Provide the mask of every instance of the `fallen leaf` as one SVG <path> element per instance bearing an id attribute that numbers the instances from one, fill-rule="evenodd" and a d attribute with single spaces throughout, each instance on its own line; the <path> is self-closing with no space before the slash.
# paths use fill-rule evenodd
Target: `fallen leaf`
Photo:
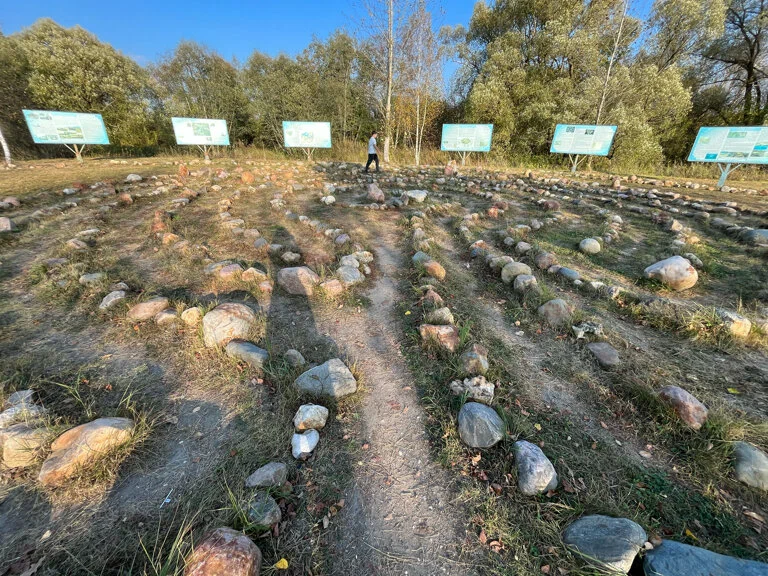
<path id="1" fill-rule="evenodd" d="M 287 570 L 289 566 L 288 562 L 285 558 L 281 558 L 278 562 L 273 565 L 274 568 L 280 570 Z"/>
<path id="2" fill-rule="evenodd" d="M 729 388 L 731 387 L 727 388 L 727 392 L 733 395 L 739 395 L 741 394 L 739 390 L 734 388 Z"/>
<path id="3" fill-rule="evenodd" d="M 698 541 L 698 538 L 692 533 L 690 529 L 686 528 L 684 532 L 686 536 L 693 539 Z"/>

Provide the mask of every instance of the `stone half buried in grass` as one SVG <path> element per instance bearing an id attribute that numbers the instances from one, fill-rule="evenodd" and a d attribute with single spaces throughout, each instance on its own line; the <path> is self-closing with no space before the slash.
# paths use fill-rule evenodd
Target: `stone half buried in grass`
<path id="1" fill-rule="evenodd" d="M 615 368 L 620 365 L 621 362 L 618 353 L 615 348 L 606 342 L 595 342 L 587 344 L 588 351 L 590 351 L 603 369 L 609 370 Z"/>
<path id="2" fill-rule="evenodd" d="M 470 376 L 475 375 L 484 375 L 487 371 L 489 367 L 488 358 L 488 351 L 482 344 L 474 343 L 463 352 L 460 358 L 463 373 Z"/>
<path id="3" fill-rule="evenodd" d="M 357 383 L 353 375 L 341 359 L 336 358 L 330 360 L 303 373 L 295 380 L 294 384 L 301 392 L 316 396 L 327 396 L 338 398 L 354 393 L 357 389 Z"/>
<path id="4" fill-rule="evenodd" d="M 51 446 L 51 453 L 42 465 L 38 478 L 43 485 L 54 486 L 61 484 L 83 467 L 87 467 L 113 450 L 129 441 L 133 434 L 134 422 L 126 418 L 111 417 L 98 419 L 71 429 L 65 432 L 55 440 Z"/>
<path id="5" fill-rule="evenodd" d="M 669 405 L 686 425 L 695 430 L 699 430 L 706 421 L 708 414 L 708 409 L 700 401 L 687 391 L 677 386 L 666 386 L 658 391 L 659 398 L 665 403 Z"/>
<path id="6" fill-rule="evenodd" d="M 673 256 L 673 257 L 657 262 L 644 270 L 644 276 L 647 278 L 658 280 L 673 290 L 680 291 L 688 289 L 694 286 L 698 279 L 698 273 L 688 260 L 680 256 Z"/>
<path id="7" fill-rule="evenodd" d="M 221 527 L 210 532 L 195 546 L 193 551 L 186 560 L 184 570 L 184 576 L 259 576 L 261 569 L 262 555 L 257 545 L 242 533 L 227 527 Z"/>
<path id="8" fill-rule="evenodd" d="M 761 490 L 768 492 L 768 455 L 757 447 L 747 442 L 739 441 L 733 444 L 734 467 L 736 478 L 743 483 Z"/>
<path id="9" fill-rule="evenodd" d="M 279 488 L 286 482 L 288 474 L 288 469 L 285 463 L 279 462 L 271 462 L 254 471 L 245 481 L 245 486 L 249 488 L 263 487 L 268 488 L 272 487 Z"/>
<path id="10" fill-rule="evenodd" d="M 225 347 L 225 351 L 229 356 L 246 363 L 252 367 L 258 369 L 262 369 L 264 364 L 268 361 L 269 356 L 268 352 L 252 343 L 244 340 L 234 339 L 229 342 Z"/>
<path id="11" fill-rule="evenodd" d="M 168 298 L 162 297 L 156 297 L 146 301 L 135 305 L 129 309 L 127 316 L 128 319 L 132 321 L 145 321 L 150 319 L 163 310 L 169 307 L 169 302 Z"/>
<path id="12" fill-rule="evenodd" d="M 647 552 L 644 557 L 643 568 L 647 576 L 768 576 L 768 564 L 755 561 L 740 559 L 715 553 L 705 549 L 669 540 L 664 540 L 661 545 Z"/>
<path id="13" fill-rule="evenodd" d="M 460 411 L 458 416 L 459 434 L 462 441 L 467 445 L 473 448 L 488 448 L 493 446 L 505 437 L 506 427 L 504 422 L 492 408 L 477 402 L 466 402 Z"/>
<path id="14" fill-rule="evenodd" d="M 202 322 L 204 343 L 206 347 L 224 346 L 234 339 L 246 340 L 255 326 L 257 318 L 255 312 L 248 306 L 238 303 L 223 303 L 204 315 Z"/>
<path id="15" fill-rule="evenodd" d="M 12 469 L 26 467 L 34 463 L 51 436 L 51 432 L 46 428 L 37 428 L 23 423 L 14 425 L 0 431 L 0 460 L 5 467 Z"/>
<path id="16" fill-rule="evenodd" d="M 263 492 L 256 492 L 248 503 L 247 508 L 247 518 L 254 525 L 267 528 L 279 522 L 282 517 L 281 509 L 275 500 L 269 495 Z"/>
<path id="17" fill-rule="evenodd" d="M 319 442 L 320 437 L 318 431 L 311 429 L 301 433 L 293 433 L 291 444 L 292 446 L 292 454 L 295 459 L 304 460 L 310 457 L 313 451 Z"/>
<path id="18" fill-rule="evenodd" d="M 644 529 L 636 523 L 628 519 L 611 517 L 599 515 L 593 515 L 580 518 L 567 527 L 563 533 L 563 541 L 568 547 L 581 556 L 591 566 L 607 571 L 612 574 L 626 574 L 631 567 L 639 551 L 644 545 L 647 539 L 647 535 Z"/>
<path id="19" fill-rule="evenodd" d="M 566 301 L 558 298 L 559 299 L 553 299 L 540 306 L 537 311 L 538 315 L 541 316 L 545 323 L 552 326 L 561 326 L 569 324 L 571 320 L 571 311 L 570 307 Z"/>

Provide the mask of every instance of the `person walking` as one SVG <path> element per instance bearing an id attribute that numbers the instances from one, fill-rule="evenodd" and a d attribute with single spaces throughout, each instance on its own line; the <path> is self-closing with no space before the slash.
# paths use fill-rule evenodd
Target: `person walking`
<path id="1" fill-rule="evenodd" d="M 379 163 L 378 151 L 377 142 L 377 138 L 378 134 L 377 131 L 373 131 L 370 138 L 368 142 L 368 157 L 364 172 L 367 173 L 372 162 L 375 162 L 376 168 L 376 172 L 380 172 Z"/>

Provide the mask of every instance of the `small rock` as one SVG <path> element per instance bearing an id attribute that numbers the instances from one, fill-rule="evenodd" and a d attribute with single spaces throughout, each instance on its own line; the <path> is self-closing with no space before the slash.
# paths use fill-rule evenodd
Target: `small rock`
<path id="1" fill-rule="evenodd" d="M 456 347 L 459 343 L 459 333 L 457 328 L 453 326 L 422 324 L 419 328 L 420 335 L 423 341 L 433 343 L 453 353 Z"/>
<path id="2" fill-rule="evenodd" d="M 563 542 L 570 548 L 584 557 L 587 562 L 598 565 L 608 571 L 626 574 L 631 567 L 639 551 L 647 541 L 647 535 L 643 528 L 631 520 L 622 518 L 615 518 L 599 515 L 592 515 L 580 518 L 567 527 L 563 534 Z"/>
<path id="3" fill-rule="evenodd" d="M 570 323 L 571 319 L 571 311 L 569 306 L 565 300 L 559 299 L 554 299 L 547 302 L 538 308 L 537 312 L 544 320 L 548 324 L 552 326 L 562 326 Z"/>
<path id="4" fill-rule="evenodd" d="M 595 357 L 602 368 L 607 369 L 611 369 L 620 365 L 620 359 L 617 351 L 609 344 L 605 342 L 594 342 L 587 344 L 587 347 Z"/>
<path id="5" fill-rule="evenodd" d="M 199 325 L 203 317 L 203 313 L 202 308 L 198 307 L 190 307 L 182 312 L 181 317 L 182 321 L 189 326 L 193 327 Z"/>
<path id="6" fill-rule="evenodd" d="M 335 358 L 328 361 L 303 373 L 295 380 L 294 384 L 301 392 L 317 396 L 328 396 L 339 398 L 357 392 L 357 383 L 354 377 L 342 360 Z"/>
<path id="7" fill-rule="evenodd" d="M 292 367 L 300 367 L 305 365 L 306 361 L 301 353 L 297 350 L 293 349 L 290 349 L 284 353 L 284 358 L 288 365 Z"/>
<path id="8" fill-rule="evenodd" d="M 106 277 L 105 273 L 98 272 L 96 273 L 90 273 L 81 275 L 78 280 L 81 285 L 85 286 L 98 283 Z"/>
<path id="9" fill-rule="evenodd" d="M 518 276 L 523 275 L 530 276 L 532 273 L 531 268 L 527 265 L 521 262 L 511 262 L 504 266 L 501 271 L 501 278 L 504 283 L 512 283 Z"/>
<path id="10" fill-rule="evenodd" d="M 461 409 L 458 416 L 459 432 L 462 441 L 467 445 L 473 448 L 488 448 L 494 445 L 504 438 L 506 430 L 504 422 L 493 409 L 483 404 L 475 402 L 467 402 Z"/>
<path id="11" fill-rule="evenodd" d="M 745 484 L 760 489 L 764 491 L 768 491 L 768 455 L 750 443 L 738 441 L 733 444 L 733 453 L 735 460 L 735 474 L 737 479 Z"/>
<path id="12" fill-rule="evenodd" d="M 599 253 L 601 251 L 601 247 L 599 242 L 593 238 L 586 238 L 579 243 L 579 250 L 583 253 L 591 255 Z"/>
<path id="13" fill-rule="evenodd" d="M 740 559 L 723 555 L 701 548 L 669 540 L 664 540 L 661 545 L 650 550 L 644 555 L 643 569 L 646 575 L 653 576 L 768 576 L 768 564 L 755 561 Z"/>
<path id="14" fill-rule="evenodd" d="M 290 294 L 295 295 L 312 296 L 314 291 L 314 286 L 320 282 L 319 276 L 309 268 L 305 266 L 303 267 L 293 267 L 281 269 L 278 273 L 277 283 Z"/>
<path id="15" fill-rule="evenodd" d="M 658 393 L 660 399 L 664 402 L 671 406 L 684 423 L 695 430 L 700 429 L 707 419 L 708 411 L 706 407 L 697 399 L 691 394 L 682 388 L 675 386 L 664 386 Z"/>
<path id="16" fill-rule="evenodd" d="M 308 458 L 317 445 L 320 438 L 319 434 L 316 430 L 312 429 L 300 434 L 294 432 L 292 439 L 292 453 L 293 457 L 299 460 L 304 460 Z"/>
<path id="17" fill-rule="evenodd" d="M 487 371 L 489 367 L 488 358 L 488 350 L 483 346 L 474 342 L 460 357 L 463 373 L 467 375 L 484 375 Z"/>
<path id="18" fill-rule="evenodd" d="M 551 253 L 545 252 L 541 252 L 535 256 L 534 261 L 537 268 L 544 270 L 548 269 L 552 266 L 557 264 L 557 259 L 556 255 Z"/>
<path id="19" fill-rule="evenodd" d="M 137 304 L 130 308 L 127 314 L 127 319 L 134 321 L 145 321 L 153 318 L 156 314 L 169 307 L 169 302 L 168 298 L 162 297 L 156 297 L 141 303 Z"/>
<path id="20" fill-rule="evenodd" d="M 313 404 L 306 404 L 300 406 L 293 419 L 294 426 L 297 432 L 301 432 L 312 429 L 316 430 L 320 430 L 325 426 L 329 413 L 328 409 L 322 406 Z"/>
<path id="21" fill-rule="evenodd" d="M 206 347 L 224 346 L 234 339 L 244 340 L 248 338 L 256 323 L 257 317 L 253 310 L 244 304 L 236 303 L 223 303 L 204 315 L 202 322 L 204 343 Z"/>
<path id="22" fill-rule="evenodd" d="M 675 291 L 680 291 L 690 288 L 695 285 L 698 279 L 698 274 L 695 269 L 688 260 L 680 256 L 673 256 L 673 257 L 660 261 L 648 267 L 644 271 L 645 277 L 655 279 L 660 281 Z"/>
<path id="23" fill-rule="evenodd" d="M 454 318 L 449 308 L 444 307 L 427 312 L 425 320 L 428 324 L 441 325 L 454 325 Z"/>
<path id="24" fill-rule="evenodd" d="M 434 260 L 430 260 L 423 263 L 423 267 L 426 273 L 437 280 L 440 281 L 444 280 L 446 273 L 445 269 L 441 264 Z"/>
<path id="25" fill-rule="evenodd" d="M 155 315 L 153 319 L 157 325 L 163 325 L 170 324 L 176 321 L 178 317 L 176 310 L 172 308 L 166 308 Z"/>
<path id="26" fill-rule="evenodd" d="M 253 267 L 250 267 L 243 271 L 240 277 L 241 281 L 252 282 L 262 282 L 268 280 L 267 274 Z"/>
<path id="27" fill-rule="evenodd" d="M 750 333 L 752 325 L 751 321 L 747 318 L 735 312 L 719 308 L 716 309 L 716 313 L 722 322 L 724 326 L 733 337 L 742 339 L 748 337 Z"/>
<path id="28" fill-rule="evenodd" d="M 326 295 L 330 297 L 334 297 L 338 296 L 344 292 L 344 287 L 342 283 L 337 279 L 331 279 L 325 281 L 320 284 L 320 287 Z"/>
<path id="29" fill-rule="evenodd" d="M 24 424 L 17 424 L 0 431 L 0 448 L 2 448 L 2 463 L 8 468 L 22 468 L 33 465 L 52 434 L 45 428 L 37 428 Z"/>
<path id="30" fill-rule="evenodd" d="M 558 484 L 558 478 L 552 463 L 538 446 L 523 440 L 515 442 L 514 447 L 518 481 L 518 487 L 523 494 L 530 496 L 556 489 Z"/>
<path id="31" fill-rule="evenodd" d="M 282 516 L 280 508 L 276 501 L 270 495 L 260 492 L 256 492 L 248 504 L 247 516 L 249 521 L 258 526 L 269 527 L 281 521 Z"/>
<path id="32" fill-rule="evenodd" d="M 225 350 L 229 356 L 242 361 L 254 368 L 262 369 L 264 364 L 269 358 L 268 352 L 247 341 L 238 339 L 233 339 L 226 345 Z"/>
<path id="33" fill-rule="evenodd" d="M 450 390 L 456 395 L 461 396 L 466 396 L 467 399 L 489 405 L 493 402 L 495 387 L 493 383 L 487 382 L 484 376 L 481 375 L 470 378 L 466 378 L 463 380 L 454 380 L 449 385 Z"/>
<path id="34" fill-rule="evenodd" d="M 123 290 L 115 290 L 106 295 L 102 300 L 99 306 L 99 309 L 104 310 L 108 309 L 122 300 L 126 298 L 126 292 Z"/>
<path id="35" fill-rule="evenodd" d="M 258 547 L 245 534 L 223 526 L 209 533 L 197 544 L 185 563 L 184 576 L 259 576 L 261 569 L 262 556 Z"/>
<path id="36" fill-rule="evenodd" d="M 267 488 L 272 487 L 281 487 L 287 479 L 288 469 L 284 463 L 278 462 L 271 462 L 259 468 L 246 479 L 245 486 L 249 488 L 263 487 Z"/>
<path id="37" fill-rule="evenodd" d="M 347 266 L 340 266 L 336 272 L 343 286 L 348 287 L 365 281 L 365 276 L 361 273 L 357 267 Z"/>

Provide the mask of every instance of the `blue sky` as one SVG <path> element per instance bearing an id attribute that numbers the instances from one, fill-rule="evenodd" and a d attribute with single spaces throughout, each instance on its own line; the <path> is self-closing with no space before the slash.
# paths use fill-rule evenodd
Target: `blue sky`
<path id="1" fill-rule="evenodd" d="M 60 0 L 36 1 L 9 0 L 6 8 L 0 12 L 0 29 L 5 34 L 10 34 L 30 25 L 40 17 L 49 17 L 67 27 L 78 24 L 142 64 L 146 64 L 169 52 L 182 39 L 199 41 L 228 58 L 235 57 L 243 62 L 254 49 L 273 55 L 283 52 L 294 56 L 307 46 L 314 36 L 324 39 L 336 28 L 345 28 L 351 33 L 361 24 L 359 0 L 280 0 L 276 1 L 190 0 L 138 0 L 129 3 L 82 0 L 67 2 Z M 443 13 L 440 25 L 468 24 L 474 4 L 473 0 L 442 0 Z M 640 15 L 646 14 L 652 0 L 631 0 L 631 12 Z"/>

